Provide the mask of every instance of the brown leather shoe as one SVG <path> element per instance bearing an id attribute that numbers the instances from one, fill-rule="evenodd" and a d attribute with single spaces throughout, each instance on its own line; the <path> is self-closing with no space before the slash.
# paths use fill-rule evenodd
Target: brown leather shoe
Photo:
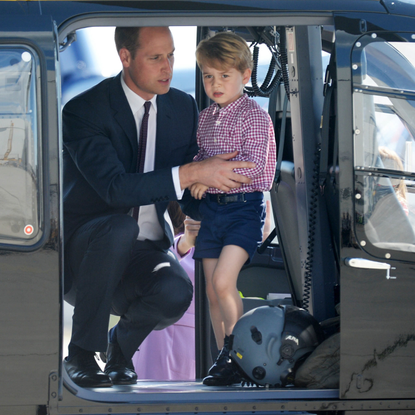
<path id="1" fill-rule="evenodd" d="M 109 343 L 107 353 L 106 355 L 107 361 L 104 371 L 104 373 L 110 377 L 113 384 L 118 385 L 122 385 L 135 384 L 137 380 L 137 375 L 134 370 L 131 359 L 129 363 L 125 358 L 118 343 Z"/>
<path id="2" fill-rule="evenodd" d="M 82 351 L 74 356 L 69 360 L 65 357 L 63 364 L 69 376 L 73 382 L 79 386 L 88 388 L 103 387 L 111 387 L 113 384 L 109 376 L 102 372 L 94 357 L 94 352 L 86 351 Z"/>

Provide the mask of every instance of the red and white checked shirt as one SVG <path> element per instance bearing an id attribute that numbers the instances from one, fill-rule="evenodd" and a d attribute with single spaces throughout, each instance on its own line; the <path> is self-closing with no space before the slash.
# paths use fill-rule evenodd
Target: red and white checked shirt
<path id="1" fill-rule="evenodd" d="M 267 191 L 271 188 L 275 174 L 276 162 L 276 147 L 273 124 L 267 112 L 260 107 L 258 103 L 244 94 L 240 98 L 221 109 L 218 104 L 214 103 L 200 113 L 197 135 L 199 150 L 198 154 L 194 157 L 194 161 L 200 161 L 216 155 L 238 151 L 238 155 L 233 160 L 255 162 L 257 167 L 251 169 L 243 168 L 233 170 L 237 173 L 242 174 L 253 179 L 251 184 L 242 184 L 241 188 L 231 189 L 228 194 L 259 191 Z M 214 188 L 208 188 L 207 193 L 219 194 L 223 192 Z"/>

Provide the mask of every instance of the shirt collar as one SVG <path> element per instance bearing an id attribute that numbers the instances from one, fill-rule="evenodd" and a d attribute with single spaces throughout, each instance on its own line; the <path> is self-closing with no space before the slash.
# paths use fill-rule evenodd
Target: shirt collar
<path id="1" fill-rule="evenodd" d="M 125 82 L 123 78 L 123 76 L 121 76 L 121 84 L 133 114 L 135 115 L 136 113 L 142 109 L 146 100 L 145 100 L 129 88 Z M 149 100 L 154 108 L 155 111 L 157 111 L 157 95 L 153 95 L 155 96 L 150 100 Z"/>
<path id="2" fill-rule="evenodd" d="M 215 103 L 215 108 L 214 113 L 219 112 L 217 113 L 224 114 L 235 109 L 245 101 L 248 99 L 248 95 L 244 93 L 243 95 L 236 100 L 227 105 L 226 107 L 222 108 L 218 105 L 220 104 Z"/>

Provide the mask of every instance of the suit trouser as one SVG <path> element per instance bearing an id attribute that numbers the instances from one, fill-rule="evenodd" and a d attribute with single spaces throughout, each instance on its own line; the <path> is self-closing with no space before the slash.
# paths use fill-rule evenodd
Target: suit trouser
<path id="1" fill-rule="evenodd" d="M 193 287 L 186 273 L 172 253 L 159 248 L 154 242 L 137 240 L 138 228 L 136 221 L 130 216 L 121 214 L 97 218 L 80 227 L 71 238 L 65 249 L 65 277 L 72 280 L 71 293 L 75 293 L 73 322 L 71 343 L 87 350 L 102 352 L 106 351 L 110 312 L 121 317 L 116 329 L 117 340 L 126 359 L 130 359 L 146 336 L 154 329 L 161 329 L 179 320 L 187 309 L 192 299 Z"/>

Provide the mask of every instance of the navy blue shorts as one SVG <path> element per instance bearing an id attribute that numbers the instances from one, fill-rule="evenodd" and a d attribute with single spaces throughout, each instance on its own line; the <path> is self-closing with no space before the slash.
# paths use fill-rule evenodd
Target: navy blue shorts
<path id="1" fill-rule="evenodd" d="M 262 240 L 262 234 L 266 211 L 265 210 L 265 204 L 262 192 L 244 193 L 245 201 L 236 201 L 224 204 L 219 203 L 215 199 L 217 195 L 207 195 L 202 201 L 200 207 L 200 212 L 202 216 L 201 227 L 196 242 L 195 252 L 193 257 L 196 259 L 207 258 L 219 258 L 222 248 L 227 245 L 234 245 L 239 246 L 245 250 L 249 256 L 248 264 L 256 251 L 258 246 Z"/>

